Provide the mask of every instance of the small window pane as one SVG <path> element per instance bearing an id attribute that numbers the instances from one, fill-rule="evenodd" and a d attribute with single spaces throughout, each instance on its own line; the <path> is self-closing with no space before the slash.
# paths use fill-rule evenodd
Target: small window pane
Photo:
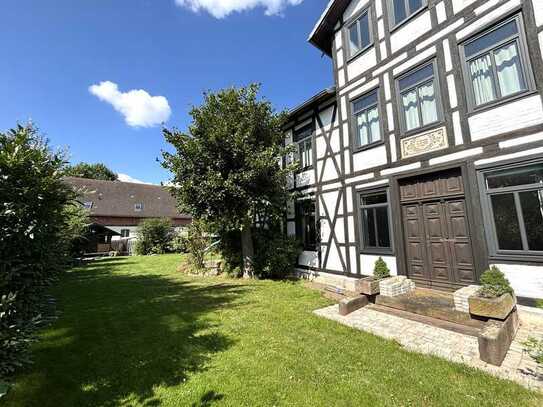
<path id="1" fill-rule="evenodd" d="M 363 205 L 367 205 L 386 204 L 387 202 L 387 194 L 385 193 L 378 193 L 380 194 L 367 195 L 362 197 L 361 201 Z"/>
<path id="2" fill-rule="evenodd" d="M 367 108 L 376 104 L 378 100 L 377 95 L 377 89 L 369 94 L 359 98 L 354 101 L 353 102 L 353 111 L 356 113 Z"/>
<path id="3" fill-rule="evenodd" d="M 349 27 L 349 49 L 350 55 L 353 55 L 360 51 L 361 47 L 359 40 L 358 23 L 355 23 Z"/>
<path id="4" fill-rule="evenodd" d="M 419 95 L 421 107 L 421 113 L 422 117 L 423 125 L 426 125 L 438 121 L 437 106 L 433 82 L 429 82 L 419 88 Z"/>
<path id="5" fill-rule="evenodd" d="M 467 58 L 493 46 L 506 39 L 518 34 L 518 30 L 516 21 L 512 21 L 497 29 L 492 31 L 485 35 L 469 43 L 465 47 L 465 51 Z"/>
<path id="6" fill-rule="evenodd" d="M 312 164 L 312 143 L 310 139 L 305 141 L 305 165 L 306 167 L 310 167 Z"/>
<path id="7" fill-rule="evenodd" d="M 402 95 L 402 101 L 405 119 L 406 129 L 407 131 L 420 127 L 420 123 L 419 116 L 417 100 L 417 90 L 415 89 Z"/>
<path id="8" fill-rule="evenodd" d="M 433 69 L 433 64 L 429 64 L 418 70 L 401 79 L 399 82 L 400 91 L 408 88 L 427 79 L 433 78 L 434 74 Z"/>
<path id="9" fill-rule="evenodd" d="M 369 126 L 366 113 L 362 112 L 356 116 L 357 130 L 357 139 L 356 141 L 358 146 L 366 145 L 370 143 Z"/>
<path id="10" fill-rule="evenodd" d="M 498 248 L 502 250 L 522 250 L 522 243 L 516 208 L 513 194 L 501 194 L 491 196 L 491 200 L 498 243 Z"/>
<path id="11" fill-rule="evenodd" d="M 496 99 L 496 95 L 494 89 L 492 77 L 492 65 L 490 53 L 468 63 L 472 80 L 472 85 L 475 97 L 475 101 L 476 105 L 481 105 L 492 101 Z"/>
<path id="12" fill-rule="evenodd" d="M 394 19 L 396 24 L 406 19 L 407 17 L 407 11 L 405 7 L 405 1 L 403 0 L 393 0 Z"/>
<path id="13" fill-rule="evenodd" d="M 524 223 L 528 242 L 528 250 L 535 251 L 543 251 L 543 190 L 537 191 L 528 191 L 519 193 L 523 216 Z"/>
<path id="14" fill-rule="evenodd" d="M 363 48 L 367 47 L 370 43 L 369 19 L 368 13 L 366 13 L 359 19 L 358 23 L 361 36 L 361 48 Z"/>
<path id="15" fill-rule="evenodd" d="M 423 6 L 423 1 L 421 0 L 409 0 L 409 5 L 410 13 L 412 14 L 418 10 Z"/>
<path id="16" fill-rule="evenodd" d="M 366 238 L 365 242 L 367 247 L 373 247 L 373 248 L 377 247 L 377 237 L 375 227 L 374 208 L 370 209 L 363 209 L 364 215 L 364 231 Z"/>
<path id="17" fill-rule="evenodd" d="M 543 184 L 543 163 L 536 164 L 522 167 L 497 171 L 487 175 L 486 179 L 488 188 L 491 189 L 501 188 L 524 185 Z"/>
<path id="18" fill-rule="evenodd" d="M 495 51 L 494 55 L 495 59 L 501 96 L 504 97 L 514 94 L 526 89 L 526 85 L 524 80 L 516 41 Z"/>
<path id="19" fill-rule="evenodd" d="M 378 108 L 376 107 L 374 108 L 369 110 L 367 114 L 368 121 L 368 125 L 370 130 L 370 142 L 372 143 L 380 140 L 381 139 L 380 132 L 379 117 Z"/>
<path id="20" fill-rule="evenodd" d="M 389 248 L 390 246 L 389 226 L 388 215 L 388 207 L 379 207 L 375 209 L 376 213 L 376 217 L 378 234 L 378 246 L 382 248 Z"/>

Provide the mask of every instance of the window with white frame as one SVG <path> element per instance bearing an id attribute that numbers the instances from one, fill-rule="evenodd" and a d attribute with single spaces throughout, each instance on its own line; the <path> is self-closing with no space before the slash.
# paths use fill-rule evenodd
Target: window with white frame
<path id="1" fill-rule="evenodd" d="M 354 143 L 356 147 L 362 147 L 381 141 L 381 134 L 379 117 L 378 96 L 378 90 L 376 89 L 371 92 L 351 102 L 353 119 L 353 123 L 355 138 Z"/>
<path id="2" fill-rule="evenodd" d="M 347 31 L 346 35 L 348 40 L 348 54 L 350 58 L 362 52 L 372 44 L 372 38 L 370 26 L 370 20 L 369 9 L 366 9 L 358 18 L 347 26 Z"/>
<path id="3" fill-rule="evenodd" d="M 462 53 L 464 57 L 464 69 L 467 83 L 469 104 L 472 109 L 491 104 L 497 101 L 509 98 L 530 90 L 531 75 L 523 32 L 521 16 L 517 15 L 470 39 L 461 45 Z"/>
<path id="4" fill-rule="evenodd" d="M 402 76 L 397 80 L 397 84 L 399 95 L 399 109 L 401 116 L 402 131 L 408 132 L 428 126 L 441 121 L 441 115 L 439 101 L 439 91 L 436 76 L 436 65 L 434 60 Z"/>
<path id="5" fill-rule="evenodd" d="M 294 131 L 294 140 L 298 146 L 298 158 L 300 163 L 300 167 L 303 171 L 311 168 L 313 164 L 313 146 L 312 141 L 313 127 L 313 123 L 308 123 L 310 124 L 304 126 L 299 129 Z"/>
<path id="6" fill-rule="evenodd" d="M 513 254 L 543 255 L 543 161 L 520 166 L 514 165 L 499 169 L 485 171 L 482 175 L 483 196 L 485 203 L 485 214 L 489 221 L 491 229 L 491 245 L 493 254 L 502 255 Z"/>
<path id="7" fill-rule="evenodd" d="M 389 0 L 389 11 L 391 18 L 391 26 L 393 27 L 398 25 L 410 18 L 414 14 L 425 6 L 427 5 L 427 0 Z"/>

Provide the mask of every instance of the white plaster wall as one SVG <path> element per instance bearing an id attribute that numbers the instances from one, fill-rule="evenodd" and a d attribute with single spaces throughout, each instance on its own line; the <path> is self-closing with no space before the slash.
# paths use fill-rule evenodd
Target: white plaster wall
<path id="1" fill-rule="evenodd" d="M 343 15 L 343 21 L 345 21 L 352 17 L 369 3 L 369 0 L 353 0 L 349 5 L 345 11 Z"/>
<path id="2" fill-rule="evenodd" d="M 360 171 L 382 165 L 387 164 L 386 149 L 385 145 L 381 145 L 381 146 L 366 150 L 353 154 L 353 165 L 354 171 Z"/>
<path id="3" fill-rule="evenodd" d="M 543 55 L 543 32 L 542 32 L 541 33 L 540 32 L 538 36 L 541 52 L 542 57 Z"/>
<path id="4" fill-rule="evenodd" d="M 120 234 L 122 229 L 128 229 L 130 232 L 129 237 L 137 237 L 137 231 L 138 227 L 136 226 L 112 226 L 106 225 L 106 227 Z M 121 238 L 120 236 L 115 236 L 114 235 L 113 240 L 117 240 Z"/>
<path id="5" fill-rule="evenodd" d="M 390 270 L 391 275 L 397 275 L 397 264 L 395 256 L 387 256 L 383 255 L 379 256 L 378 255 L 374 255 L 360 254 L 360 273 L 366 275 L 373 275 L 375 263 L 379 257 L 382 257 L 385 262 Z"/>
<path id="6" fill-rule="evenodd" d="M 362 54 L 353 60 L 347 63 L 347 73 L 348 81 L 350 81 L 357 76 L 361 74 L 374 67 L 377 63 L 375 47 L 372 47 L 366 51 Z"/>
<path id="7" fill-rule="evenodd" d="M 539 132 L 531 135 L 520 137 L 513 139 L 504 141 L 499 143 L 499 147 L 502 148 L 507 148 L 514 147 L 528 143 L 539 142 L 543 141 L 543 132 Z"/>
<path id="8" fill-rule="evenodd" d="M 331 242 L 327 262 L 324 267 L 327 269 L 335 271 L 344 271 L 343 268 L 340 257 L 340 254 L 338 249 L 335 243 Z"/>
<path id="9" fill-rule="evenodd" d="M 311 185 L 315 183 L 314 171 L 313 170 L 310 170 L 296 174 L 296 186 L 299 187 Z"/>
<path id="10" fill-rule="evenodd" d="M 429 11 L 426 11 L 404 26 L 393 33 L 390 38 L 392 52 L 395 52 L 407 45 L 414 42 L 418 38 L 432 29 L 431 19 Z"/>
<path id="11" fill-rule="evenodd" d="M 446 2 L 442 1 L 435 6 L 437 17 L 438 24 L 440 24 L 445 21 L 447 17 L 446 14 L 446 10 L 445 3 Z"/>
<path id="12" fill-rule="evenodd" d="M 330 137 L 330 147 L 333 153 L 337 153 L 339 152 L 341 148 L 340 143 L 340 133 L 338 128 L 332 130 L 332 133 Z"/>
<path id="13" fill-rule="evenodd" d="M 543 107 L 540 95 L 529 97 L 515 101 L 484 112 L 473 116 L 468 119 L 471 135 L 473 141 L 482 139 L 543 123 Z"/>
<path id="14" fill-rule="evenodd" d="M 543 299 L 543 266 L 524 265 L 506 264 L 494 264 L 503 272 L 510 282 L 517 296 Z"/>
<path id="15" fill-rule="evenodd" d="M 352 91 L 348 94 L 349 98 L 352 99 L 364 94 L 365 93 L 379 85 L 379 78 L 375 78 L 367 83 Z M 346 117 L 348 112 L 344 112 L 344 116 Z"/>
<path id="16" fill-rule="evenodd" d="M 458 145 L 463 144 L 463 137 L 461 123 L 460 119 L 460 115 L 458 111 L 454 111 L 452 116 L 453 120 L 454 137 L 455 141 L 455 145 Z"/>
<path id="17" fill-rule="evenodd" d="M 344 220 L 343 218 L 339 218 L 336 222 L 334 230 L 335 232 L 336 237 L 339 243 L 345 243 L 345 229 Z"/>
<path id="18" fill-rule="evenodd" d="M 330 237 L 330 226 L 329 222 L 325 219 L 321 219 L 320 222 L 320 233 L 321 241 L 323 242 L 327 242 Z M 321 216 L 325 216 L 324 209 L 323 211 L 321 207 Z"/>
<path id="19" fill-rule="evenodd" d="M 502 6 L 479 18 L 473 23 L 463 29 L 456 34 L 456 38 L 460 40 L 464 38 L 482 28 L 486 25 L 494 21 L 521 3 L 521 0 L 510 0 Z"/>
<path id="20" fill-rule="evenodd" d="M 436 48 L 437 47 L 433 46 L 424 51 L 419 53 L 404 63 L 393 69 L 393 75 L 395 76 L 408 70 L 431 56 L 436 53 Z"/>
<path id="21" fill-rule="evenodd" d="M 322 181 L 324 182 L 334 180 L 340 177 L 339 176 L 339 175 L 332 159 L 333 158 L 327 158 L 323 163 L 324 167 L 324 171 L 322 177 Z M 335 158 L 337 159 L 336 160 L 339 164 L 339 158 Z M 319 170 L 320 175 L 322 170 Z M 339 157 L 339 155 L 335 156 Z"/>
<path id="22" fill-rule="evenodd" d="M 476 1 L 477 0 L 452 0 L 453 11 L 455 14 L 462 10 L 466 7 L 470 5 Z"/>
<path id="23" fill-rule="evenodd" d="M 532 0 L 535 16 L 537 26 L 543 26 L 543 1 L 539 0 Z"/>
<path id="24" fill-rule="evenodd" d="M 323 158 L 326 153 L 326 142 L 323 136 L 317 136 L 315 139 L 317 160 L 318 159 Z"/>
<path id="25" fill-rule="evenodd" d="M 298 258 L 298 264 L 301 265 L 311 267 L 318 267 L 318 252 L 312 251 L 303 251 Z"/>

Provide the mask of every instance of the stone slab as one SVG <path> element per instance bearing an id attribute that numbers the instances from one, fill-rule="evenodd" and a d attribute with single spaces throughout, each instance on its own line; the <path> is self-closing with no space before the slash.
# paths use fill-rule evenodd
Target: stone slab
<path id="1" fill-rule="evenodd" d="M 480 357 L 483 361 L 496 366 L 501 366 L 516 335 L 519 325 L 518 310 L 515 308 L 504 321 L 493 320 L 489 320 L 486 324 L 478 338 L 479 350 Z"/>
<path id="2" fill-rule="evenodd" d="M 362 295 L 357 297 L 349 298 L 342 299 L 339 303 L 339 314 L 343 316 L 347 315 L 369 304 L 368 296 Z"/>
<path id="3" fill-rule="evenodd" d="M 495 298 L 486 298 L 474 295 L 474 296 L 469 297 L 469 309 L 471 314 L 484 317 L 502 320 L 505 320 L 511 312 L 516 304 L 516 298 L 509 294 L 503 294 L 502 296 Z"/>

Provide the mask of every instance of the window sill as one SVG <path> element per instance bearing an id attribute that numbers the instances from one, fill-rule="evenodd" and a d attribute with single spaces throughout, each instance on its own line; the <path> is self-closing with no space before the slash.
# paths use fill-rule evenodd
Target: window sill
<path id="1" fill-rule="evenodd" d="M 540 266 L 543 262 L 543 254 L 535 255 L 526 254 L 522 255 L 518 254 L 517 255 L 509 254 L 494 254 L 489 257 L 489 262 L 493 263 L 497 263 L 501 262 L 506 263 L 515 263 L 532 264 L 536 264 Z"/>
<path id="2" fill-rule="evenodd" d="M 358 147 L 354 147 L 353 150 L 353 154 L 363 151 L 372 149 L 385 144 L 384 140 L 380 140 L 378 141 L 373 143 Z"/>
<path id="3" fill-rule="evenodd" d="M 473 116 L 496 108 L 531 96 L 537 95 L 540 93 L 536 90 L 530 90 L 515 94 L 506 98 L 502 99 L 482 105 L 478 107 L 472 107 L 468 112 L 468 116 Z"/>
<path id="4" fill-rule="evenodd" d="M 393 256 L 394 254 L 394 250 L 390 249 L 366 248 L 368 249 L 363 249 L 359 251 L 359 254 L 372 255 L 386 255 Z"/>
<path id="5" fill-rule="evenodd" d="M 407 131 L 403 130 L 401 135 L 400 138 L 405 138 L 429 132 L 438 129 L 439 127 L 443 127 L 446 125 L 445 121 L 441 121 L 439 122 L 431 123 L 431 124 L 421 127 Z"/>
<path id="6" fill-rule="evenodd" d="M 297 175 L 314 169 L 314 166 L 310 166 L 302 168 L 297 171 L 296 172 L 295 174 Z"/>
<path id="7" fill-rule="evenodd" d="M 389 30 L 390 34 L 394 33 L 393 32 L 398 30 L 407 24 L 425 11 L 429 9 L 428 5 L 425 5 L 402 21 L 391 26 Z"/>

